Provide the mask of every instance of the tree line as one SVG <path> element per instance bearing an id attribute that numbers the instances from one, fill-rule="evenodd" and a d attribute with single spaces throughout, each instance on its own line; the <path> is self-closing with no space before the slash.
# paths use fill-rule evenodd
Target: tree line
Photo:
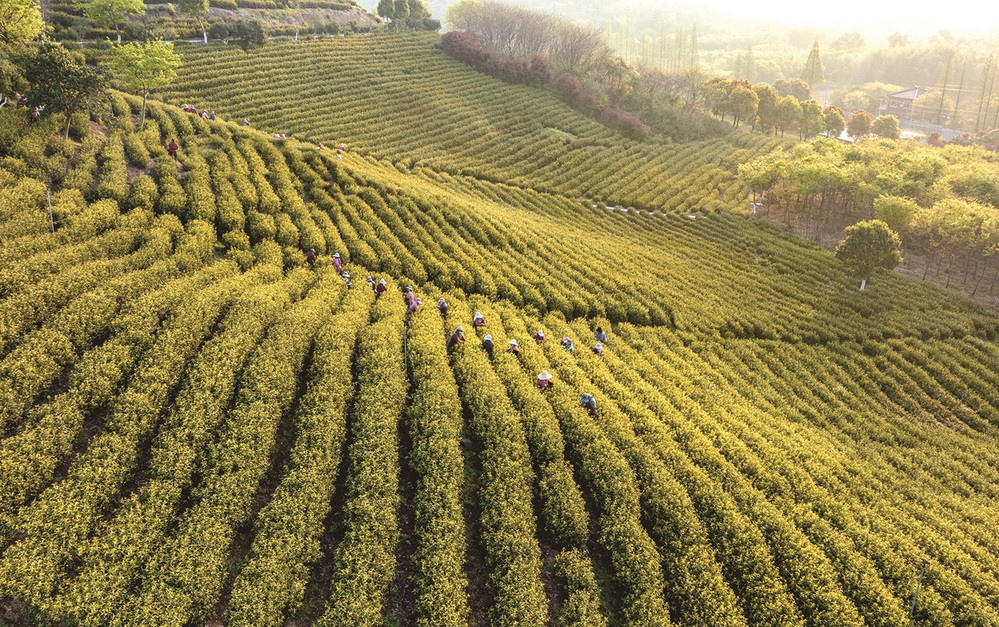
<path id="1" fill-rule="evenodd" d="M 899 235 L 903 249 L 923 259 L 923 277 L 945 273 L 947 284 L 970 283 L 976 293 L 980 288 L 993 292 L 999 273 L 999 171 L 992 156 L 980 147 L 949 146 L 941 150 L 924 144 L 868 140 L 848 145 L 829 139 L 818 139 L 785 152 L 779 150 L 739 166 L 739 175 L 768 218 L 789 228 L 795 225 L 800 234 L 818 239 L 861 221 L 880 219 Z"/>

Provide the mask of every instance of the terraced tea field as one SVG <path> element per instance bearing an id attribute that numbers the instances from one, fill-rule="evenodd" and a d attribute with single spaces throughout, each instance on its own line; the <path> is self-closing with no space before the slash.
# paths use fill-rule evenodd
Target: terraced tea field
<path id="1" fill-rule="evenodd" d="M 701 144 L 637 143 L 565 106 L 552 93 L 531 87 L 506 85 L 460 64 L 435 47 L 438 37 L 434 32 L 398 35 L 324 39 L 301 44 L 286 41 L 246 52 L 235 46 L 210 46 L 185 49 L 185 62 L 176 81 L 159 96 L 177 105 L 192 103 L 200 109 L 206 106 L 234 121 L 249 117 L 254 127 L 333 145 L 345 142 L 354 150 L 409 167 L 420 165 L 442 171 L 554 193 L 653 210 L 710 210 L 725 206 L 742 208 L 746 190 L 735 177 L 736 165 L 775 148 L 779 141 L 773 138 L 736 134 Z M 233 76 L 247 77 L 238 81 L 227 80 Z"/>
<path id="2" fill-rule="evenodd" d="M 934 286 L 882 273 L 862 293 L 830 253 L 727 210 L 693 213 L 721 187 L 734 204 L 726 164 L 773 144 L 747 135 L 684 147 L 629 144 L 535 91 L 492 84 L 429 50 L 411 56 L 455 98 L 449 125 L 442 106 L 404 118 L 434 97 L 388 79 L 343 95 L 345 81 L 283 108 L 262 98 L 258 83 L 221 81 L 266 58 L 276 66 L 307 52 L 280 43 L 252 53 L 212 51 L 191 57 L 179 93 L 215 93 L 214 108 L 238 119 L 246 109 L 262 131 L 201 119 L 153 101 L 146 130 L 133 128 L 140 101 L 115 93 L 113 124 L 78 146 L 52 140 L 58 121 L 29 125 L 22 109 L 0 113 L 19 135 L 0 166 L 0 608 L 14 624 L 128 625 L 711 626 L 893 626 L 907 624 L 920 566 L 927 559 L 914 625 L 999 625 L 999 316 Z M 332 67 L 350 68 L 348 50 L 385 48 L 387 71 L 405 71 L 400 51 L 430 47 L 425 35 L 309 43 L 315 63 L 274 69 L 291 91 Z M 344 159 L 305 143 L 270 139 L 285 111 L 304 134 L 352 144 Z M 554 141 L 549 163 L 539 114 L 601 151 Z M 580 194 L 667 211 L 610 211 L 576 199 Z M 620 177 L 588 178 L 609 164 L 602 155 L 618 155 Z M 408 284 L 425 304 L 411 313 L 403 300 Z M 608 333 L 602 356 L 592 352 L 598 327 Z M 507 141 L 475 145 L 494 126 Z M 174 136 L 183 147 L 175 161 L 162 146 Z M 364 283 L 367 276 L 387 281 L 380 297 Z M 331 266 L 339 252 L 352 289 Z M 554 387 L 538 389 L 540 372 L 553 374 Z M 595 413 L 579 406 L 583 393 L 595 397 Z M 451 305 L 445 317 L 433 306 L 441 296 Z M 446 346 L 460 324 L 465 342 Z M 51 223 L 44 179 L 53 189 Z"/>

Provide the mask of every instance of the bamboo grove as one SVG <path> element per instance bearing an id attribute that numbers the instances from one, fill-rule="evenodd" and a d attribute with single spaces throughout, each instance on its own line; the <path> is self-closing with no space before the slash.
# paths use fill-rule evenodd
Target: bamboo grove
<path id="1" fill-rule="evenodd" d="M 141 100 L 114 93 L 111 122 L 79 143 L 61 141 L 47 120 L 31 125 L 22 110 L 3 110 L 0 121 L 15 137 L 0 166 L 0 605 L 40 623 L 86 625 L 374 626 L 888 626 L 906 624 L 922 559 L 929 562 L 915 606 L 914 624 L 965 626 L 999 624 L 999 378 L 998 315 L 933 285 L 883 272 L 861 293 L 829 252 L 730 210 L 697 211 L 703 198 L 737 198 L 734 166 L 773 147 L 761 140 L 738 137 L 686 146 L 638 147 L 588 124 L 559 103 L 509 87 L 489 105 L 520 129 L 547 115 L 592 141 L 608 141 L 605 151 L 576 150 L 559 139 L 545 153 L 543 132 L 507 131 L 467 169 L 456 167 L 482 138 L 476 117 L 456 102 L 454 133 L 417 129 L 387 110 L 365 144 L 360 116 L 373 114 L 362 90 L 319 111 L 286 110 L 317 134 L 363 147 L 343 155 L 292 139 L 274 140 L 283 111 L 230 85 L 229 116 L 245 109 L 266 132 L 190 115 L 173 106 L 151 101 L 145 129 L 135 128 Z M 433 53 L 427 58 L 463 79 L 446 93 L 488 93 L 489 86 Z M 408 313 L 403 294 L 411 284 L 424 306 Z M 590 181 L 608 163 L 601 152 L 620 154 L 621 165 Z M 598 326 L 608 333 L 602 355 L 591 351 Z M 402 90 L 385 105 L 417 109 Z M 237 68 L 226 51 L 214 67 L 231 75 Z M 387 290 L 376 297 L 364 277 L 386 280 Z M 182 147 L 175 160 L 162 147 L 174 137 Z M 331 267 L 338 253 L 353 287 Z M 596 412 L 579 407 L 583 393 L 594 395 Z M 553 388 L 538 389 L 541 371 L 553 374 Z M 401 35 L 399 47 L 426 43 L 418 36 Z M 496 150 L 516 136 L 505 162 Z M 446 347 L 459 325 L 466 341 Z M 433 305 L 441 297 L 451 306 L 446 317 Z M 421 116 L 443 126 L 442 110 Z M 534 102 L 534 117 L 514 108 Z"/>

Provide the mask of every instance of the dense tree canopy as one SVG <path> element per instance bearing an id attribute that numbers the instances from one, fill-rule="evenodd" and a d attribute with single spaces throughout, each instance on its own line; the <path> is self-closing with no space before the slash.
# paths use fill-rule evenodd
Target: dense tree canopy
<path id="1" fill-rule="evenodd" d="M 81 54 L 69 52 L 62 46 L 51 44 L 44 44 L 24 71 L 24 75 L 30 86 L 28 98 L 30 106 L 44 106 L 46 115 L 62 113 L 66 116 L 64 136 L 68 138 L 71 117 L 73 112 L 82 111 L 89 112 L 103 106 L 107 80 L 105 71 L 101 68 L 86 64 L 85 60 Z"/>
<path id="2" fill-rule="evenodd" d="M 29 41 L 38 37 L 42 30 L 42 18 L 39 6 L 35 0 L 0 0 L 0 44 L 7 45 Z"/>
<path id="3" fill-rule="evenodd" d="M 871 133 L 872 123 L 872 118 L 870 114 L 863 110 L 856 110 L 851 113 L 847 123 L 847 133 L 854 139 L 866 137 Z"/>
<path id="4" fill-rule="evenodd" d="M 901 135 L 898 119 L 894 116 L 890 115 L 882 115 L 872 122 L 871 131 L 878 137 L 884 139 L 899 139 Z"/>
<path id="5" fill-rule="evenodd" d="M 866 281 L 878 269 L 892 270 L 902 262 L 900 249 L 901 243 L 897 234 L 889 228 L 887 224 L 879 220 L 861 222 L 846 228 L 844 239 L 836 249 L 836 257 L 847 264 L 858 277 Z"/>

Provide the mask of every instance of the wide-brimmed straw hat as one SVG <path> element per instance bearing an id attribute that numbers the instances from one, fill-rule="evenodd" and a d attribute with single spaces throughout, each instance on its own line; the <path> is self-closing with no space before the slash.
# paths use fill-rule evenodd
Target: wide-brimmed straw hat
<path id="1" fill-rule="evenodd" d="M 508 345 L 509 344 L 513 346 L 518 346 L 518 343 L 516 339 L 512 339 L 508 341 Z"/>
<path id="2" fill-rule="evenodd" d="M 544 369 L 538 376 L 539 381 L 540 380 L 547 381 L 552 379 L 553 375 Z"/>

